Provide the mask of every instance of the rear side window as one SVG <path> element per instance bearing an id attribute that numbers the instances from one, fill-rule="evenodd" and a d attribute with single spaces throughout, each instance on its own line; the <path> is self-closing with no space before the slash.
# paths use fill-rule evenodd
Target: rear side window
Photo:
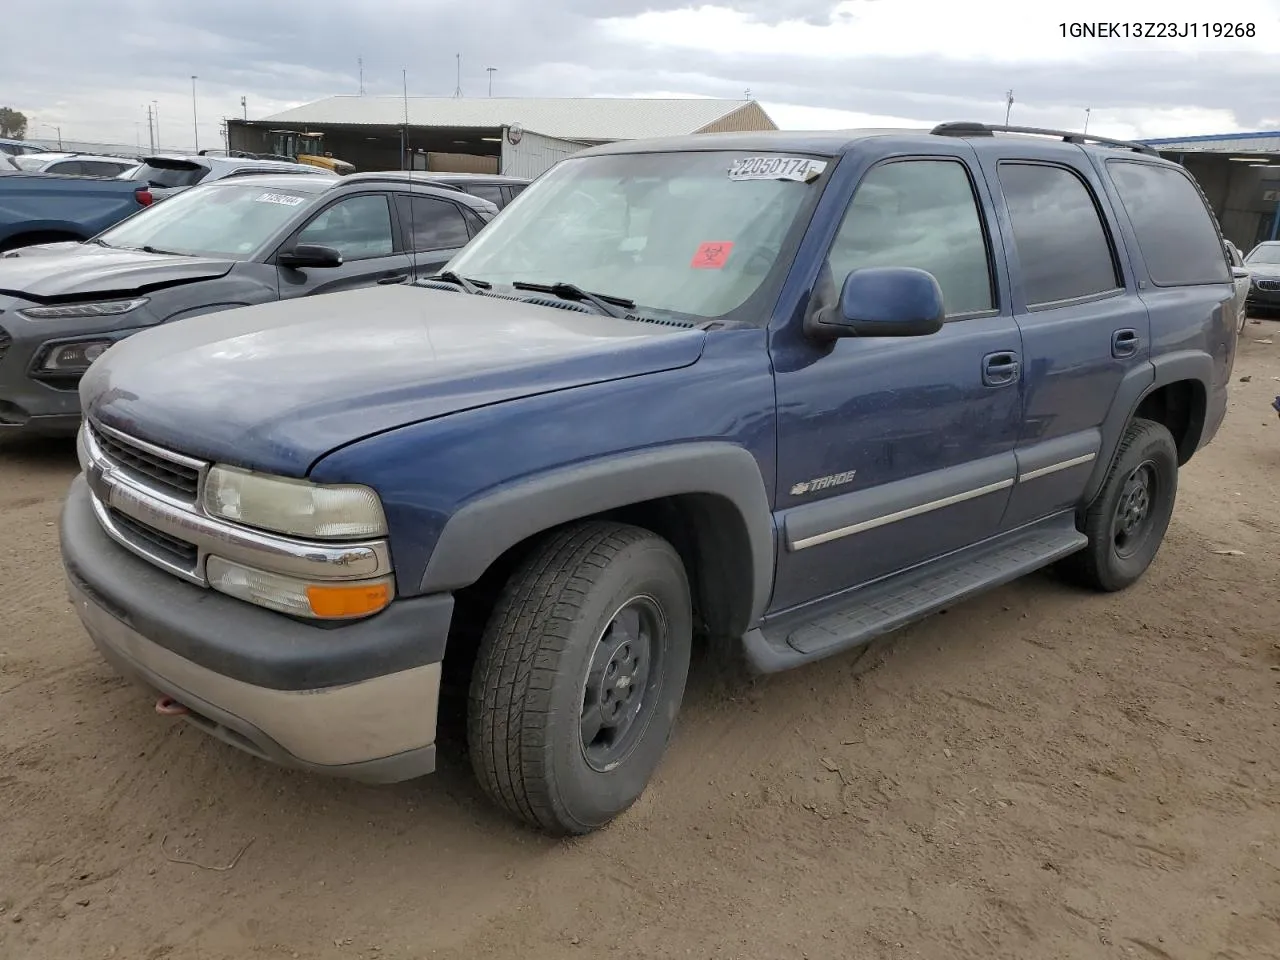
<path id="1" fill-rule="evenodd" d="M 482 199 L 487 200 L 500 207 L 504 204 L 505 200 L 501 186 L 489 184 L 476 184 L 468 187 L 467 192 Z"/>
<path id="2" fill-rule="evenodd" d="M 1121 286 L 1110 243 L 1091 190 L 1079 176 L 1066 168 L 1043 164 L 1003 162 L 999 165 L 999 182 L 1009 213 L 1028 307 L 1094 296 L 1114 291 Z"/>
<path id="3" fill-rule="evenodd" d="M 401 210 L 401 222 L 411 239 L 410 244 L 412 251 L 438 250 L 464 246 L 471 239 L 461 210 L 455 204 L 436 198 L 401 194 L 396 198 Z"/>
<path id="4" fill-rule="evenodd" d="M 1215 225 L 1198 189 L 1187 174 L 1176 168 L 1138 162 L 1109 160 L 1107 169 L 1133 226 L 1139 247 L 1153 283 L 1160 286 L 1177 286 L 1225 282 L 1232 278 Z"/>

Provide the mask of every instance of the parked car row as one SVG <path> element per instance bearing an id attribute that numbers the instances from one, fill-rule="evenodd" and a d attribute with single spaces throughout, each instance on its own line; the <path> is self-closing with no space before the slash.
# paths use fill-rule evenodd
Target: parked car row
<path id="1" fill-rule="evenodd" d="M 72 434 L 80 422 L 78 383 L 88 366 L 113 343 L 149 327 L 216 311 L 433 275 L 498 213 L 497 205 L 453 185 L 436 184 L 427 174 L 400 172 L 353 174 L 343 178 L 309 167 L 306 175 L 230 171 L 102 231 L 87 242 L 67 241 L 23 246 L 0 257 L 0 434 Z M 136 188 L 135 182 L 80 180 L 73 184 Z M 134 198 L 128 190 L 113 190 L 121 204 Z"/>

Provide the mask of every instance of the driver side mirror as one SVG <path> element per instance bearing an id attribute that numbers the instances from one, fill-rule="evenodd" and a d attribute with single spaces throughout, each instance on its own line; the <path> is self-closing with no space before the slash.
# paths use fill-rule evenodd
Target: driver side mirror
<path id="1" fill-rule="evenodd" d="M 306 268 L 331 268 L 341 266 L 343 262 L 342 254 L 335 248 L 316 244 L 299 244 L 291 250 L 283 251 L 278 254 L 277 261 L 279 265 L 297 269 Z"/>
<path id="2" fill-rule="evenodd" d="M 934 334 L 942 328 L 945 317 L 943 295 L 937 280 L 927 271 L 909 267 L 869 267 L 853 271 L 846 277 L 841 291 L 839 308 L 822 310 L 813 316 L 807 332 L 823 339 L 850 337 L 908 337 Z"/>
<path id="3" fill-rule="evenodd" d="M 1232 272 L 1234 279 L 1244 279 L 1250 277 L 1250 272 L 1247 268 L 1236 266 L 1232 266 Z"/>

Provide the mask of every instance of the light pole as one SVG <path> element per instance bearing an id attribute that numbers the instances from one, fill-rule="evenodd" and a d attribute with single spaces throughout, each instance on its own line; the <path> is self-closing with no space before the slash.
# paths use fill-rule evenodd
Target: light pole
<path id="1" fill-rule="evenodd" d="M 163 150 L 159 124 L 158 105 L 158 101 L 154 100 L 152 102 L 154 110 L 154 117 L 155 121 L 153 150 L 158 152 Z"/>
<path id="2" fill-rule="evenodd" d="M 1006 107 L 1005 126 L 1008 126 L 1011 112 L 1011 109 L 1014 102 L 1014 98 L 1012 89 L 1007 91 L 1006 98 Z"/>
<path id="3" fill-rule="evenodd" d="M 1091 110 L 1091 108 L 1086 108 L 1084 125 L 1083 132 L 1087 133 Z"/>
<path id="4" fill-rule="evenodd" d="M 491 66 L 486 68 L 489 76 L 488 79 L 488 96 L 492 98 L 493 90 L 493 76 L 497 68 Z"/>
<path id="5" fill-rule="evenodd" d="M 198 155 L 199 150 L 198 141 L 198 123 L 196 93 L 196 80 L 199 78 L 195 75 L 191 75 L 192 89 L 193 127 L 193 134 L 195 151 Z"/>

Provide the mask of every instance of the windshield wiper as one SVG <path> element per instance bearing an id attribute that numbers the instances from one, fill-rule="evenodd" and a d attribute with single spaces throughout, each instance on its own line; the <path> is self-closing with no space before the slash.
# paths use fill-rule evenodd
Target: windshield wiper
<path id="1" fill-rule="evenodd" d="M 138 251 L 156 255 L 179 256 L 189 256 L 189 254 L 179 252 L 160 249 L 150 245 L 143 245 L 132 249 Z"/>
<path id="2" fill-rule="evenodd" d="M 548 293 L 565 300 L 589 302 L 606 315 L 618 318 L 625 318 L 628 310 L 635 309 L 636 305 L 634 301 L 626 298 L 605 294 L 598 294 L 587 291 L 572 283 L 562 282 L 543 284 L 520 281 L 515 281 L 511 285 L 514 289 Z"/>
<path id="3" fill-rule="evenodd" d="M 423 279 L 449 283 L 458 286 L 468 293 L 473 295 L 479 289 L 490 289 L 492 284 L 486 281 L 469 279 L 461 276 L 451 271 L 444 271 L 430 276 Z"/>

